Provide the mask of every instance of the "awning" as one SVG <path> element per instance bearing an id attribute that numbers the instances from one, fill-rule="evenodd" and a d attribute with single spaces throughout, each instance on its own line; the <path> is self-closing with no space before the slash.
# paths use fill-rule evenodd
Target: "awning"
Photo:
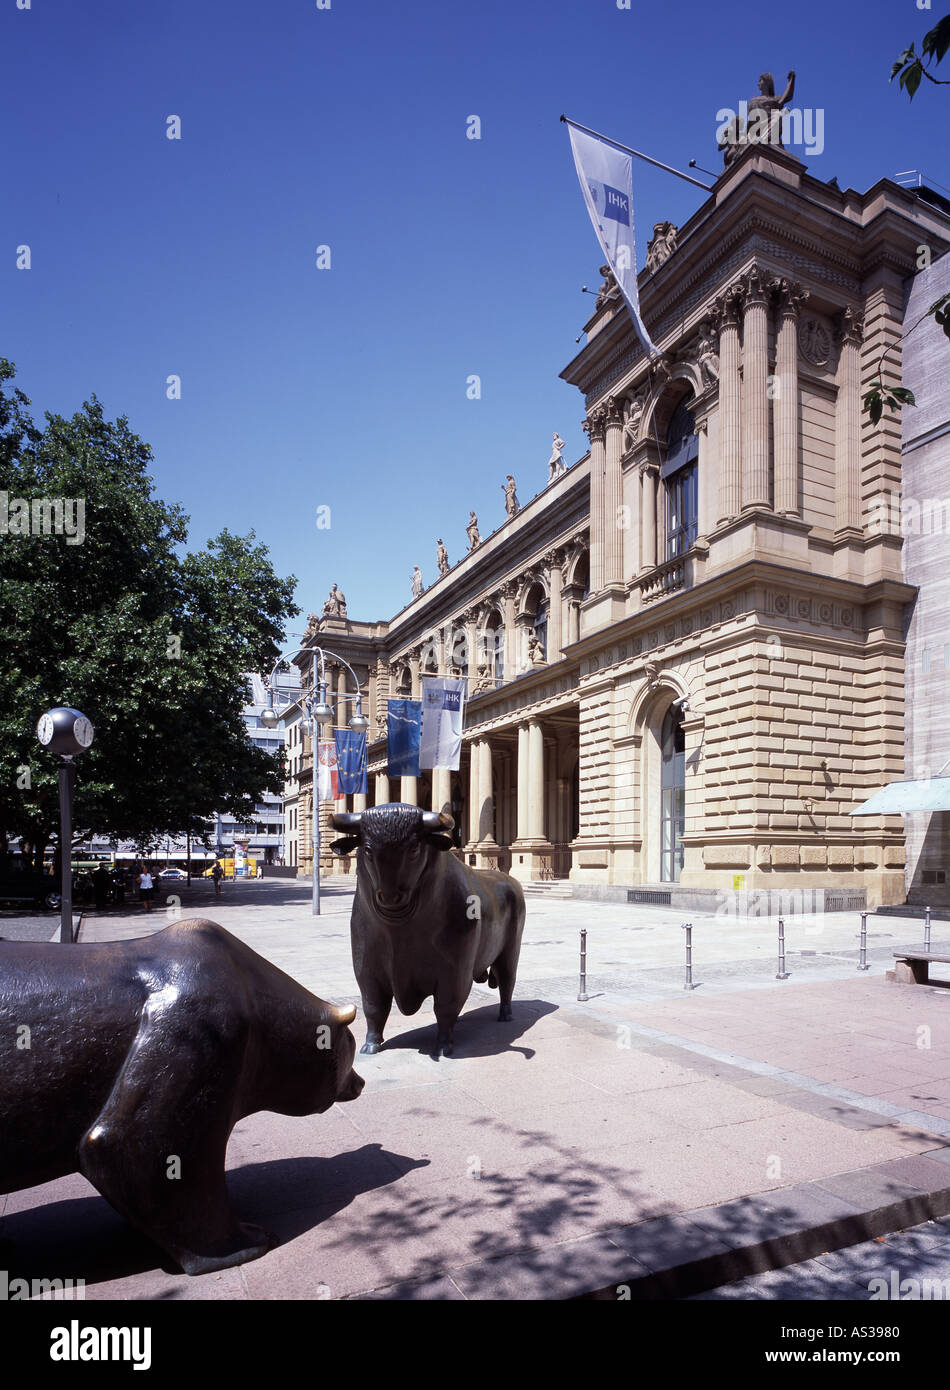
<path id="1" fill-rule="evenodd" d="M 935 777 L 929 779 L 895 782 L 883 788 L 854 810 L 850 815 L 891 815 L 919 811 L 929 812 L 940 811 L 950 811 L 950 777 Z"/>

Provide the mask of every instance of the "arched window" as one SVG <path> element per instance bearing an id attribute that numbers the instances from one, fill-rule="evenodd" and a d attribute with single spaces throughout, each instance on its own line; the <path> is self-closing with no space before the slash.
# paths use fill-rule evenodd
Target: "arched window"
<path id="1" fill-rule="evenodd" d="M 667 537 L 666 558 L 671 559 L 686 552 L 696 539 L 698 516 L 698 478 L 697 474 L 698 442 L 693 414 L 689 408 L 690 397 L 686 397 L 675 408 L 667 429 L 666 458 L 661 467 L 661 478 L 665 485 L 667 504 Z"/>

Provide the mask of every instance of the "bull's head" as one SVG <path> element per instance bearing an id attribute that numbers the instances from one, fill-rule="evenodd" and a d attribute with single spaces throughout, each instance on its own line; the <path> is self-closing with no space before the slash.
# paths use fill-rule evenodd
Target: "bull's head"
<path id="1" fill-rule="evenodd" d="M 346 854 L 359 847 L 359 873 L 363 884 L 370 892 L 374 909 L 386 920 L 398 921 L 410 916 L 414 910 L 420 885 L 433 854 L 451 849 L 450 833 L 455 821 L 448 813 L 425 812 L 421 808 L 401 803 L 390 803 L 361 812 L 336 814 L 330 818 L 334 827 L 349 833 L 330 845 L 334 852 Z"/>

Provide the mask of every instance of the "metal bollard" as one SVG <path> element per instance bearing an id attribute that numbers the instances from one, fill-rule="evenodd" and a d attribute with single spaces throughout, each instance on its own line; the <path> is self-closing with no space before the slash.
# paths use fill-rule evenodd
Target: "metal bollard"
<path id="1" fill-rule="evenodd" d="M 686 977 L 684 985 L 684 990 L 691 990 L 697 987 L 692 980 L 692 952 L 691 941 L 692 923 L 685 923 L 680 927 L 686 931 Z"/>
<path id="2" fill-rule="evenodd" d="M 789 978 L 789 974 L 785 968 L 785 949 L 784 922 L 783 918 L 779 917 L 778 922 L 779 935 L 778 942 L 778 950 L 779 954 L 778 963 L 778 972 L 775 979 L 782 980 Z"/>
<path id="3" fill-rule="evenodd" d="M 931 948 L 931 909 L 929 905 L 925 909 L 924 932 L 924 949 L 929 952 Z"/>
<path id="4" fill-rule="evenodd" d="M 867 921 L 868 913 L 864 910 L 861 914 L 861 923 L 860 942 L 858 970 L 868 971 L 869 967 L 867 960 Z"/>
<path id="5" fill-rule="evenodd" d="M 586 939 L 587 933 L 586 929 L 581 929 L 580 934 L 580 969 L 579 990 L 577 998 L 579 1002 L 588 1002 L 588 995 L 586 991 Z"/>

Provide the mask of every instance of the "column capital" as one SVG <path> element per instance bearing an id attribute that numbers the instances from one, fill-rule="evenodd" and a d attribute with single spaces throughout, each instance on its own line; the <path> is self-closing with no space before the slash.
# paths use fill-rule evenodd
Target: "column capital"
<path id="1" fill-rule="evenodd" d="M 603 407 L 599 407 L 590 413 L 584 426 L 591 443 L 604 441 L 606 426 L 606 412 Z"/>
<path id="2" fill-rule="evenodd" d="M 612 395 L 607 400 L 603 408 L 607 427 L 616 427 L 623 423 L 623 400 Z"/>
<path id="3" fill-rule="evenodd" d="M 839 345 L 859 345 L 863 339 L 864 327 L 863 318 L 857 310 L 850 306 L 846 306 L 837 317 L 835 322 L 836 340 Z"/>
<path id="4" fill-rule="evenodd" d="M 747 310 L 754 307 L 767 307 L 770 293 L 769 283 L 761 269 L 754 265 L 747 274 L 743 276 L 741 282 L 743 294 L 743 308 Z"/>
<path id="5" fill-rule="evenodd" d="M 721 334 L 723 328 L 738 328 L 744 294 L 742 285 L 737 282 L 726 289 L 713 304 L 711 313 L 707 316 Z"/>
<path id="6" fill-rule="evenodd" d="M 769 288 L 775 299 L 779 313 L 785 318 L 798 318 L 811 293 L 797 282 L 792 281 L 785 277 L 775 277 L 769 283 Z"/>
<path id="7" fill-rule="evenodd" d="M 638 465 L 638 470 L 641 477 L 654 476 L 658 477 L 659 473 L 659 465 L 654 459 L 648 458 L 644 458 Z"/>

